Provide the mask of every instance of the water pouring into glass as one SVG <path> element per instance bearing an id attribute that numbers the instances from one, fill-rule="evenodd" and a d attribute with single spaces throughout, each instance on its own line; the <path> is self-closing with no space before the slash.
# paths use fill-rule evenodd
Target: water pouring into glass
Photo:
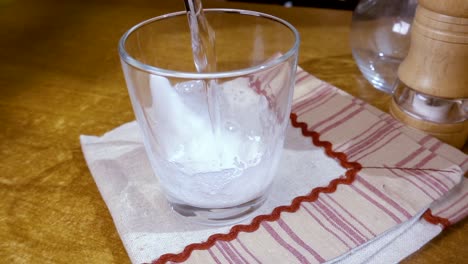
<path id="1" fill-rule="evenodd" d="M 142 22 L 131 29 L 123 36 L 119 44 L 119 51 L 129 93 L 137 120 L 143 134 L 146 151 L 154 172 L 168 201 L 176 212 L 195 222 L 214 225 L 223 225 L 240 221 L 261 206 L 267 198 L 281 153 L 290 112 L 299 41 L 298 33 L 288 22 L 269 15 L 251 11 L 226 9 L 209 9 L 204 11 L 199 0 L 189 1 L 185 5 L 191 10 L 169 14 Z"/>

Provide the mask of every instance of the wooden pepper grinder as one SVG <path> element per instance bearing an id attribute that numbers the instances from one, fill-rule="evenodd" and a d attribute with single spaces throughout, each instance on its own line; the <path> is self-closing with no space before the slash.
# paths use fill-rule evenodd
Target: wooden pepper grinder
<path id="1" fill-rule="evenodd" d="M 468 137 L 468 6 L 468 0 L 420 0 L 412 27 L 410 48 L 407 56 L 398 69 L 399 80 L 394 88 L 393 97 L 389 112 L 396 118 L 409 125 L 432 135 L 447 143 L 459 148 L 463 147 Z"/>

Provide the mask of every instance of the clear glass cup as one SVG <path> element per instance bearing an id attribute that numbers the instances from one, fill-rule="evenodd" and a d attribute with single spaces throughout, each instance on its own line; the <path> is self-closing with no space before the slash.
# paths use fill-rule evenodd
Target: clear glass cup
<path id="1" fill-rule="evenodd" d="M 154 172 L 173 210 L 193 221 L 206 224 L 221 225 L 240 221 L 264 203 L 273 180 L 282 149 L 291 106 L 299 43 L 299 35 L 296 29 L 286 21 L 266 14 L 243 10 L 219 9 L 206 9 L 205 15 L 216 35 L 216 72 L 196 73 L 192 54 L 190 32 L 185 11 L 165 15 L 147 20 L 131 28 L 120 40 L 119 53 L 130 97 L 137 121 L 143 134 L 145 148 Z"/>

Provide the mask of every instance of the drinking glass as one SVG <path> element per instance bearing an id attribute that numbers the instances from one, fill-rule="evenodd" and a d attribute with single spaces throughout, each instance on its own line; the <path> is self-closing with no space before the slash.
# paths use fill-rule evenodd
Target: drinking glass
<path id="1" fill-rule="evenodd" d="M 198 73 L 194 64 L 190 30 L 185 11 L 164 15 L 139 23 L 124 34 L 119 43 L 119 52 L 128 90 L 136 118 L 143 135 L 145 149 L 153 170 L 167 199 L 174 211 L 195 222 L 214 225 L 221 225 L 240 221 L 262 205 L 267 197 L 281 153 L 290 113 L 299 44 L 299 35 L 296 29 L 288 22 L 270 15 L 251 11 L 227 9 L 207 9 L 204 14 L 215 33 L 216 66 L 209 72 Z"/>

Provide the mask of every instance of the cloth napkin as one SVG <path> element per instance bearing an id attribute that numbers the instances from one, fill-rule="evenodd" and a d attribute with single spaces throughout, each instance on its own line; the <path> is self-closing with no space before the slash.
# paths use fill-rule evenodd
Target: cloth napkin
<path id="1" fill-rule="evenodd" d="M 462 176 L 468 170 L 468 156 L 432 137 L 406 127 L 381 111 L 318 79 L 298 67 L 291 119 L 281 160 L 271 194 L 265 205 L 241 223 L 224 227 L 209 227 L 191 223 L 171 211 L 165 200 L 147 159 L 138 125 L 134 122 L 127 123 L 101 136 L 81 136 L 82 149 L 88 165 L 102 196 L 110 211 L 117 229 L 130 258 L 135 263 L 160 263 L 185 261 L 189 263 L 380 263 L 397 262 L 417 250 L 449 225 L 463 219 L 468 213 L 468 185 Z"/>

